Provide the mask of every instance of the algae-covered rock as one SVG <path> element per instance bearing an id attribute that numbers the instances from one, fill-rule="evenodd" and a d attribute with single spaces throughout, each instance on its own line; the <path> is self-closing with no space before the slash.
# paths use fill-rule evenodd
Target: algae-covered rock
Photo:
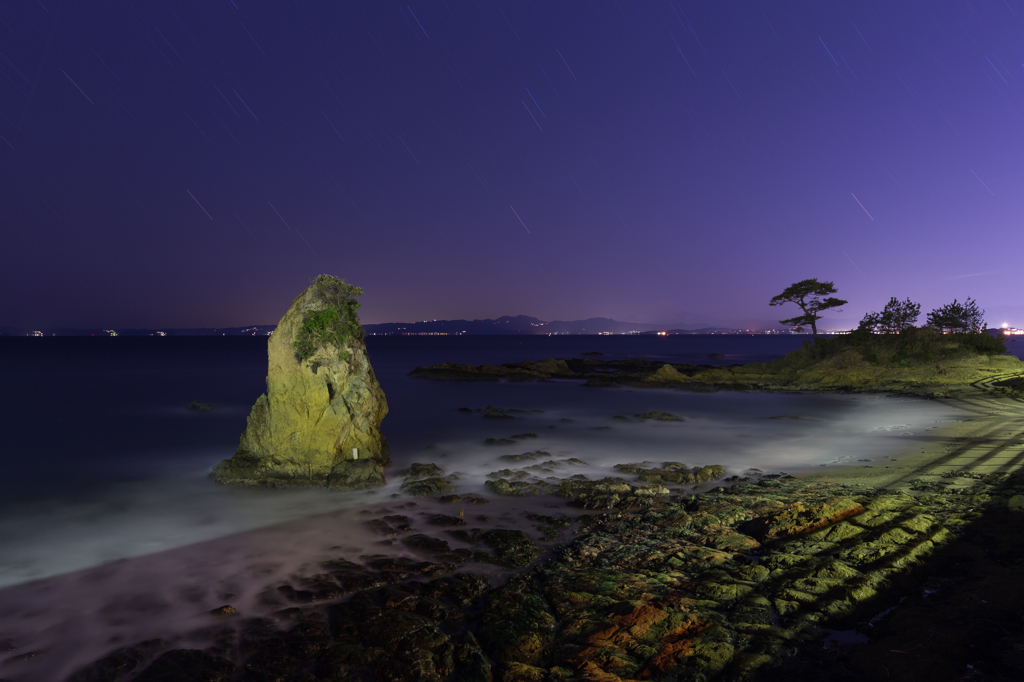
<path id="1" fill-rule="evenodd" d="M 521 530 L 492 529 L 485 532 L 480 536 L 482 541 L 495 551 L 495 557 L 488 562 L 509 568 L 522 568 L 528 566 L 537 556 L 539 549 L 535 542 Z"/>
<path id="2" fill-rule="evenodd" d="M 834 498 L 819 504 L 809 504 L 802 502 L 796 502 L 787 506 L 781 510 L 755 519 L 740 527 L 743 532 L 765 542 L 816 531 L 836 522 L 866 511 L 862 505 L 849 498 Z"/>
<path id="3" fill-rule="evenodd" d="M 430 478 L 415 480 L 410 479 L 402 483 L 400 487 L 401 491 L 411 496 L 420 497 L 429 497 L 453 492 L 454 488 L 445 477 L 431 477 Z"/>
<path id="4" fill-rule="evenodd" d="M 235 455 L 214 467 L 211 477 L 218 483 L 278 487 L 301 486 L 324 486 L 334 489 L 375 487 L 384 484 L 383 468 L 390 463 L 388 444 L 378 429 L 389 408 L 370 364 L 355 310 L 354 297 L 363 291 L 331 276 L 321 275 L 294 300 L 268 341 L 267 392 L 256 401 Z"/>
<path id="5" fill-rule="evenodd" d="M 556 621 L 535 580 L 528 574 L 515 574 L 505 586 L 492 592 L 485 598 L 477 632 L 477 636 L 491 658 L 501 664 L 512 665 L 518 663 L 532 666 L 543 663 L 554 640 Z"/>
<path id="6" fill-rule="evenodd" d="M 660 421 L 685 421 L 682 417 L 671 413 L 659 411 L 653 411 L 635 415 L 636 418 L 641 419 L 650 419 Z M 678 372 L 673 367 L 672 369 L 678 374 Z M 665 365 L 665 367 L 671 367 L 671 365 Z"/>

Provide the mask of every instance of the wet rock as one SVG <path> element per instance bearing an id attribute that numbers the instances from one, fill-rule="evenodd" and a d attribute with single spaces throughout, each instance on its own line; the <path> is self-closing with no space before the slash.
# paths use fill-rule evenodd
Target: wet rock
<path id="1" fill-rule="evenodd" d="M 529 665 L 544 664 L 554 640 L 556 620 L 550 611 L 539 587 L 531 576 L 524 574 L 515 574 L 507 584 L 491 593 L 485 598 L 477 632 L 477 636 L 491 658 L 505 667 L 516 663 Z"/>
<path id="2" fill-rule="evenodd" d="M 421 479 L 444 476 L 444 472 L 438 465 L 431 463 L 424 464 L 422 463 L 412 463 L 410 467 L 399 472 L 397 475 L 404 478 L 417 479 Z"/>
<path id="3" fill-rule="evenodd" d="M 496 480 L 489 480 L 485 481 L 485 487 L 492 492 L 498 495 L 504 496 L 521 497 L 526 496 L 528 493 L 519 488 L 515 487 L 505 478 L 501 478 Z"/>
<path id="4" fill-rule="evenodd" d="M 1015 495 L 1008 500 L 1007 505 L 1009 510 L 1015 512 L 1024 512 L 1024 495 Z"/>
<path id="5" fill-rule="evenodd" d="M 446 541 L 422 534 L 416 534 L 403 538 L 402 544 L 416 551 L 419 551 L 430 555 L 447 554 L 451 552 L 451 548 Z"/>
<path id="6" fill-rule="evenodd" d="M 490 662 L 472 632 L 467 632 L 459 639 L 455 649 L 457 677 L 461 682 L 493 682 L 493 675 Z"/>
<path id="7" fill-rule="evenodd" d="M 405 532 L 411 530 L 411 527 L 407 516 L 401 515 L 388 515 L 383 517 L 383 520 L 387 523 L 393 525 L 398 531 Z"/>
<path id="8" fill-rule="evenodd" d="M 483 414 L 483 418 L 496 419 L 513 419 L 516 417 L 506 412 L 488 411 Z"/>
<path id="9" fill-rule="evenodd" d="M 538 438 L 538 434 L 531 432 L 527 432 L 529 433 L 515 434 L 509 437 L 515 439 L 521 439 Z"/>
<path id="10" fill-rule="evenodd" d="M 162 640 L 149 640 L 134 646 L 120 649 L 79 670 L 69 677 L 67 682 L 119 682 L 126 679 L 131 675 L 141 669 L 144 664 L 152 659 L 158 651 L 166 646 Z"/>
<path id="11" fill-rule="evenodd" d="M 237 615 L 237 610 L 230 605 L 224 605 L 210 611 L 210 614 L 216 616 L 223 617 Z"/>
<path id="12" fill-rule="evenodd" d="M 465 530 L 453 530 L 445 531 L 448 535 L 462 542 L 475 545 L 479 543 L 480 539 L 481 529 L 476 528 L 469 531 Z"/>
<path id="13" fill-rule="evenodd" d="M 179 649 L 166 652 L 158 657 L 140 674 L 135 678 L 135 682 L 230 682 L 237 671 L 236 665 L 226 659 L 214 656 L 203 651 Z"/>
<path id="14" fill-rule="evenodd" d="M 490 479 L 509 478 L 520 480 L 530 478 L 530 474 L 524 470 L 501 469 L 497 471 L 488 473 L 486 477 Z"/>
<path id="15" fill-rule="evenodd" d="M 799 535 L 817 530 L 836 522 L 866 511 L 862 505 L 849 498 L 841 497 L 831 499 L 816 505 L 809 505 L 803 502 L 796 502 L 778 511 L 753 520 L 741 527 L 743 532 L 763 542 L 768 542 L 782 538 Z"/>
<path id="16" fill-rule="evenodd" d="M 416 497 L 430 497 L 447 493 L 453 492 L 454 488 L 446 478 L 438 477 L 432 477 L 430 478 L 415 480 L 409 479 L 401 484 L 400 489 L 405 494 Z"/>
<path id="17" fill-rule="evenodd" d="M 503 438 L 486 438 L 484 442 L 487 445 L 513 445 L 517 444 L 517 441 Z"/>
<path id="18" fill-rule="evenodd" d="M 426 517 L 429 525 L 444 527 L 449 527 L 464 526 L 465 522 L 462 518 L 439 514 L 431 514 Z"/>
<path id="19" fill-rule="evenodd" d="M 192 401 L 185 406 L 186 410 L 197 412 L 208 412 L 216 410 L 217 408 L 214 404 L 198 401 Z"/>
<path id="20" fill-rule="evenodd" d="M 499 529 L 492 529 L 480 534 L 481 541 L 495 551 L 494 557 L 488 558 L 488 562 L 509 568 L 523 568 L 532 563 L 539 553 L 539 549 L 535 542 L 523 531 Z"/>
<path id="21" fill-rule="evenodd" d="M 672 413 L 657 411 L 653 411 L 635 415 L 636 419 L 648 419 L 660 421 L 673 421 L 680 422 L 685 420 L 681 417 Z"/>
<path id="22" fill-rule="evenodd" d="M 375 519 L 364 522 L 364 524 L 371 530 L 380 535 L 387 537 L 393 537 L 399 534 L 398 532 L 384 521 L 379 519 Z"/>
<path id="23" fill-rule="evenodd" d="M 698 483 L 717 480 L 721 479 L 725 473 L 724 467 L 717 465 L 710 465 L 703 467 L 695 467 L 689 474 L 684 476 L 683 483 Z"/>
<path id="24" fill-rule="evenodd" d="M 539 450 L 515 455 L 504 455 L 499 457 L 500 460 L 517 462 L 524 461 L 534 461 L 538 459 L 550 458 L 551 454 L 548 452 Z"/>
<path id="25" fill-rule="evenodd" d="M 475 495 L 461 495 L 451 494 L 442 496 L 439 500 L 441 503 L 448 504 L 454 504 L 458 503 L 469 504 L 484 504 L 489 503 L 487 499 L 483 497 Z"/>

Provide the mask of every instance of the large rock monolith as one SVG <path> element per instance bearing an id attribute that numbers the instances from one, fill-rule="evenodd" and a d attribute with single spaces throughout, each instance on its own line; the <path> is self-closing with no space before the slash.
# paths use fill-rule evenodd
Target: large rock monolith
<path id="1" fill-rule="evenodd" d="M 360 305 L 353 299 L 363 291 L 329 275 L 321 275 L 295 299 L 268 341 L 267 392 L 256 401 L 235 455 L 215 466 L 210 476 L 219 483 L 255 486 L 282 487 L 305 486 L 349 489 L 384 485 L 383 468 L 390 463 L 388 444 L 378 428 L 388 410 L 385 396 L 371 368 L 356 311 Z"/>

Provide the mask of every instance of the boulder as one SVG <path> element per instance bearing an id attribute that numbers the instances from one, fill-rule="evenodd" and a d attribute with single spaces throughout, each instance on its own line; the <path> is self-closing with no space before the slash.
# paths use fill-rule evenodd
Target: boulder
<path id="1" fill-rule="evenodd" d="M 390 463 L 388 444 L 378 428 L 388 410 L 385 397 L 370 364 L 356 314 L 357 304 L 353 299 L 363 291 L 331 276 L 321 275 L 294 300 L 268 341 L 267 391 L 255 402 L 235 455 L 215 466 L 210 476 L 218 483 L 275 487 L 307 486 L 340 489 L 366 488 L 384 485 L 383 468 Z"/>

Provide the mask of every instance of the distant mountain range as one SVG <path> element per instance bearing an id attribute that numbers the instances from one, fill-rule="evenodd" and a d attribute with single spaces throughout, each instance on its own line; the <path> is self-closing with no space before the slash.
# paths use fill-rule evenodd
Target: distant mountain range
<path id="1" fill-rule="evenodd" d="M 544 321 L 534 317 L 521 315 L 478 320 L 432 320 L 413 322 L 370 324 L 362 325 L 368 335 L 584 335 L 640 333 L 653 334 L 664 331 L 671 334 L 696 334 L 737 332 L 741 330 L 724 327 L 712 327 L 701 325 L 685 325 L 670 326 L 645 323 L 622 322 L 608 318 L 594 318 L 572 321 Z M 154 329 L 129 328 L 113 329 L 88 329 L 58 328 L 36 329 L 17 327 L 0 327 L 0 336 L 29 336 L 33 335 L 52 336 L 109 336 L 113 330 L 119 336 L 252 336 L 267 335 L 275 329 L 275 325 L 254 325 L 246 327 L 214 328 L 176 328 Z"/>
<path id="2" fill-rule="evenodd" d="M 697 325 L 682 325 L 672 328 L 646 323 L 623 322 L 607 318 L 591 318 L 573 321 L 543 321 L 534 317 L 521 315 L 517 316 L 504 316 L 494 319 L 470 320 L 431 320 L 408 323 L 363 324 L 366 334 L 401 335 L 425 335 L 429 334 L 470 335 L 593 335 L 597 334 L 656 333 L 663 331 L 675 334 L 725 333 L 739 330 L 722 327 L 712 327 Z"/>

